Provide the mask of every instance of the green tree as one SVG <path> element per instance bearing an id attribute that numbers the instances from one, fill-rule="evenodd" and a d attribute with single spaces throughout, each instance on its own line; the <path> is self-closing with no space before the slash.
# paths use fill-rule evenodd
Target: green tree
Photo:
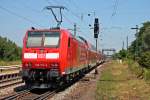
<path id="1" fill-rule="evenodd" d="M 136 35 L 136 40 L 134 40 L 129 48 L 129 52 L 136 56 L 136 57 L 141 55 L 143 52 L 148 51 L 150 50 L 150 22 L 148 21 L 142 24 L 144 25 L 139 29 L 139 31 Z"/>
<path id="2" fill-rule="evenodd" d="M 0 60 L 7 60 L 12 61 L 13 60 L 17 60 L 21 58 L 21 48 L 19 47 L 13 42 L 6 38 L 4 38 L 0 36 Z"/>
<path id="3" fill-rule="evenodd" d="M 141 53 L 147 51 L 149 51 L 150 49 L 150 22 L 149 21 L 142 24 L 144 25 L 140 28 L 137 39 L 135 40 L 138 40 L 138 45 L 140 54 Z"/>
<path id="4" fill-rule="evenodd" d="M 135 57 L 136 59 L 140 65 L 146 68 L 150 68 L 150 22 L 148 21 L 142 24 L 144 25 L 139 29 L 139 31 L 136 35 L 136 39 L 134 40 L 129 48 L 129 50 L 128 50 L 130 54 L 134 55 L 134 59 Z"/>
<path id="5" fill-rule="evenodd" d="M 112 56 L 115 58 L 122 59 L 127 58 L 128 53 L 127 50 L 121 49 L 123 50 L 121 50 L 117 53 Z"/>

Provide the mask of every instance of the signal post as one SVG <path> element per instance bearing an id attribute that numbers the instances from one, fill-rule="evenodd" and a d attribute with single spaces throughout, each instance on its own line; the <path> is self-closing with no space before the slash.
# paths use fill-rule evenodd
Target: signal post
<path id="1" fill-rule="evenodd" d="M 98 52 L 97 49 L 97 42 L 99 31 L 99 22 L 98 18 L 95 18 L 94 23 L 94 36 L 96 43 L 96 52 Z M 97 67 L 95 69 L 95 75 L 98 74 Z"/>

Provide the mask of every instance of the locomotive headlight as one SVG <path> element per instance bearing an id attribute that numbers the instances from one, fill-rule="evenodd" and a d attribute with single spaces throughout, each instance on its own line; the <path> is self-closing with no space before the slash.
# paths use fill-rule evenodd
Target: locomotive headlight
<path id="1" fill-rule="evenodd" d="M 37 57 L 37 53 L 24 53 L 24 58 L 27 59 L 36 59 Z"/>
<path id="2" fill-rule="evenodd" d="M 46 53 L 46 59 L 58 59 L 59 57 L 59 53 Z"/>

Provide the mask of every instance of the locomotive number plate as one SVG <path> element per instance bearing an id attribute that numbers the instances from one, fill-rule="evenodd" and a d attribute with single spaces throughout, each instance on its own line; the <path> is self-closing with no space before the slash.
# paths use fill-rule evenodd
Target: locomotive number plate
<path id="1" fill-rule="evenodd" d="M 45 54 L 38 54 L 38 58 L 45 58 L 46 57 Z"/>

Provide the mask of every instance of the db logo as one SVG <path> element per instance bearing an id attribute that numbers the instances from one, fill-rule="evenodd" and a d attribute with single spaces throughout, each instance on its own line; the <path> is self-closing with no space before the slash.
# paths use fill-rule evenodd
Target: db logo
<path id="1" fill-rule="evenodd" d="M 38 58 L 45 58 L 45 54 L 38 54 Z"/>

